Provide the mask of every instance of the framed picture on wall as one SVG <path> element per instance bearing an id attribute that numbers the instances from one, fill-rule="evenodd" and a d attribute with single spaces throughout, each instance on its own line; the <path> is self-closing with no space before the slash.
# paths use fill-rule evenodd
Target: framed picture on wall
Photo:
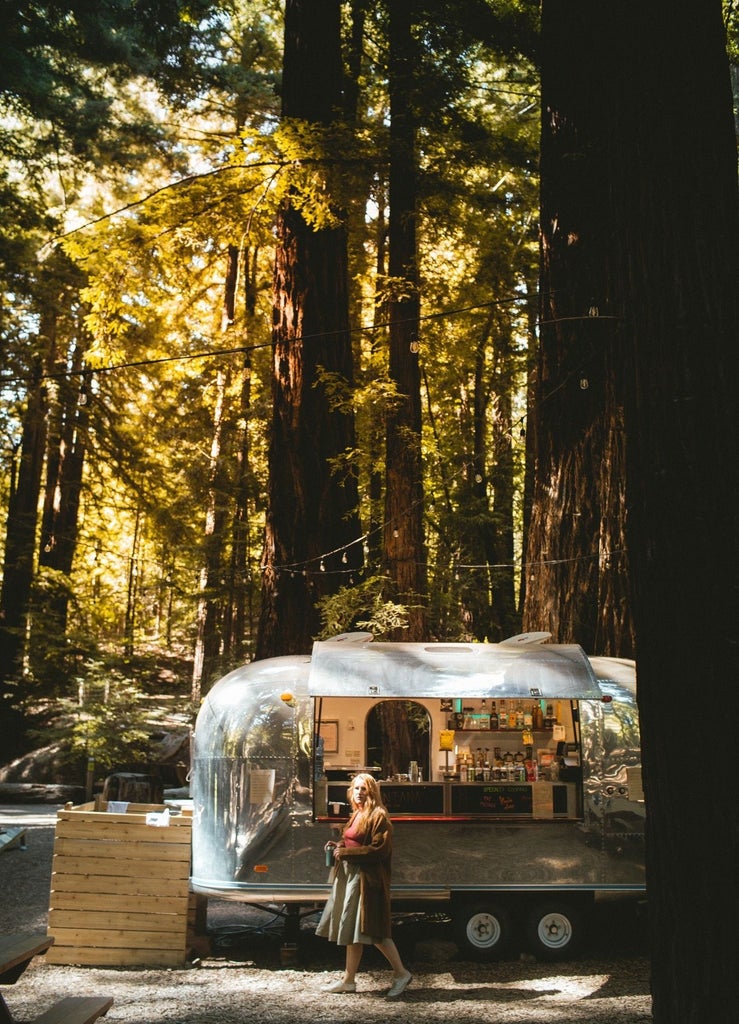
<path id="1" fill-rule="evenodd" d="M 327 720 L 321 722 L 319 732 L 324 742 L 324 754 L 333 754 L 338 753 L 339 747 L 338 740 L 339 728 L 339 724 L 338 720 Z"/>

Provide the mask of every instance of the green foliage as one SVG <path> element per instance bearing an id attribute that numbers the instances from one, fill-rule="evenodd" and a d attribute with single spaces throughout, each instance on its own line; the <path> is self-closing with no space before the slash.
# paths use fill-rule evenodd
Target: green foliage
<path id="1" fill-rule="evenodd" d="M 405 282 L 387 274 L 387 53 L 383 10 L 369 4 L 354 108 L 328 128 L 277 120 L 282 4 L 275 0 L 232 0 L 218 5 L 146 1 L 140 4 L 70 5 L 77 36 L 52 17 L 44 50 L 39 5 L 33 5 L 32 62 L 47 62 L 46 83 L 66 66 L 53 160 L 41 70 L 35 92 L 0 84 L 0 97 L 23 129 L 0 139 L 0 176 L 7 171 L 12 202 L 0 216 L 0 245 L 7 245 L 3 334 L 6 373 L 14 373 L 0 400 L 4 481 L 10 480 L 27 380 L 53 334 L 60 366 L 70 365 L 78 346 L 84 349 L 87 447 L 76 558 L 69 579 L 40 579 L 34 615 L 44 618 L 63 597 L 70 603 L 58 641 L 35 651 L 28 687 L 73 697 L 98 640 L 105 649 L 191 649 L 209 515 L 223 515 L 227 524 L 207 593 L 217 607 L 213 632 L 218 646 L 235 593 L 246 602 L 245 644 L 250 644 L 258 616 L 271 376 L 270 348 L 273 229 L 276 209 L 287 194 L 317 231 L 344 222 L 350 231 L 355 384 L 326 373 L 319 378 L 335 410 L 356 417 L 357 446 L 335 461 L 334 472 L 357 471 L 360 479 L 360 516 L 373 542 L 382 536 L 385 416 L 399 399 L 388 378 L 384 311 L 386 300 L 406 293 Z M 417 5 L 415 86 L 420 194 L 417 225 L 424 319 L 420 341 L 425 413 L 423 437 L 432 630 L 437 636 L 466 636 L 468 594 L 490 590 L 482 575 L 458 570 L 459 562 L 478 562 L 479 537 L 502 517 L 493 485 L 474 495 L 468 470 L 476 455 L 476 430 L 483 438 L 486 476 L 496 460 L 499 399 L 507 387 L 500 370 L 504 345 L 513 337 L 516 395 L 524 393 L 529 327 L 525 311 L 536 262 L 536 81 L 527 63 L 515 56 L 517 24 L 531 25 L 535 3 L 471 2 Z M 384 600 L 381 575 L 346 588 L 323 607 L 326 634 L 365 627 L 382 636 L 405 623 L 407 609 Z M 52 296 L 50 245 L 35 254 L 59 224 L 64 226 L 64 253 L 78 275 Z M 223 311 L 227 259 L 234 250 L 240 261 L 231 321 Z M 215 422 L 221 431 L 217 486 L 211 459 Z M 84 57 L 96 20 L 101 24 L 99 55 Z M 232 576 L 238 537 L 245 547 L 245 569 Z M 53 308 L 48 336 L 39 330 L 41 315 Z M 11 18 L 6 47 L 21 46 Z M 374 548 L 368 556 L 369 572 L 382 563 Z M 516 451 L 517 486 L 521 482 L 520 443 Z"/>
<path id="2" fill-rule="evenodd" d="M 85 679 L 78 679 L 79 697 L 60 699 L 54 706 L 54 723 L 36 734 L 46 742 L 62 741 L 66 749 L 65 758 L 71 762 L 77 761 L 81 756 L 94 759 L 98 767 L 106 770 L 137 763 L 146 763 L 152 730 L 142 691 L 119 671 L 101 662 L 90 666 Z"/>
<path id="3" fill-rule="evenodd" d="M 371 632 L 377 640 L 386 639 L 393 630 L 407 626 L 407 608 L 384 598 L 383 593 L 388 581 L 386 577 L 373 575 L 352 586 L 341 588 L 336 594 L 328 595 L 320 600 L 319 605 L 323 627 L 319 639 L 325 639 L 341 633 L 357 630 Z"/>
<path id="4" fill-rule="evenodd" d="M 176 675 L 178 668 L 174 662 L 169 669 L 160 657 L 143 656 L 127 661 L 114 653 L 77 649 L 74 658 L 74 669 L 68 676 L 70 685 L 66 695 L 54 699 L 27 701 L 26 712 L 28 717 L 44 723 L 43 728 L 32 729 L 32 736 L 46 744 L 57 744 L 66 763 L 74 763 L 91 757 L 101 770 L 122 769 L 149 764 L 155 735 L 175 727 L 181 728 L 193 722 L 197 709 L 191 707 L 187 698 L 176 694 L 189 688 L 189 680 Z"/>
<path id="5" fill-rule="evenodd" d="M 735 70 L 739 63 L 739 5 L 736 0 L 722 0 L 724 23 L 726 28 L 727 42 L 727 49 L 730 63 Z M 739 116 L 737 109 L 737 97 L 735 94 L 735 115 Z"/>
<path id="6" fill-rule="evenodd" d="M 289 190 L 291 204 L 316 231 L 335 228 L 341 224 L 351 203 L 356 201 L 358 185 L 366 171 L 367 164 L 377 163 L 378 157 L 370 142 L 370 134 L 337 122 L 328 126 L 322 126 L 296 119 L 282 119 L 272 136 L 282 164 L 289 172 L 283 175 L 281 186 L 283 190 Z"/>

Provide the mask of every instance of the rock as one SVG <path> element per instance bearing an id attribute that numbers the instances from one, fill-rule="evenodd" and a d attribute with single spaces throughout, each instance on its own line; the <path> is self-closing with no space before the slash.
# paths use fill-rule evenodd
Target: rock
<path id="1" fill-rule="evenodd" d="M 85 801 L 85 792 L 84 787 L 65 784 L 23 782 L 19 783 L 0 782 L 0 802 L 13 804 L 18 803 L 62 804 L 69 802 L 79 804 Z"/>

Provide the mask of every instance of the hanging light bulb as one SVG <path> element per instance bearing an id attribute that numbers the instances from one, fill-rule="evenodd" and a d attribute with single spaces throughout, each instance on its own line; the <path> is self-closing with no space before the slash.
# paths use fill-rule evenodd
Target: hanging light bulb
<path id="1" fill-rule="evenodd" d="M 587 390 L 589 387 L 589 381 L 587 377 L 582 377 L 579 382 L 579 386 L 581 390 Z"/>

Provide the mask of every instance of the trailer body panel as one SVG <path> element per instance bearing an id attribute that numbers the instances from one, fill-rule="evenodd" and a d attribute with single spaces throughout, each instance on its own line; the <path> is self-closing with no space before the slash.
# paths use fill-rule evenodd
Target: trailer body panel
<path id="1" fill-rule="evenodd" d="M 210 690 L 199 713 L 192 747 L 193 855 L 191 884 L 194 891 L 247 902 L 321 903 L 329 893 L 323 846 L 340 824 L 316 812 L 317 795 L 315 733 L 321 702 L 335 696 L 375 699 L 414 698 L 436 716 L 439 700 L 463 696 L 508 697 L 507 686 L 518 686 L 519 694 L 571 701 L 578 726 L 581 764 L 576 780 L 552 783 L 563 792 L 545 791 L 554 809 L 545 821 L 517 812 L 531 800 L 521 785 L 512 790 L 513 813 L 475 814 L 454 812 L 455 798 L 464 806 L 459 785 L 441 778 L 427 783 L 429 801 L 442 799 L 440 814 L 394 813 L 393 900 L 431 903 L 480 893 L 624 890 L 644 891 L 644 810 L 633 663 L 604 658 L 588 658 L 574 645 L 551 645 L 511 650 L 502 645 L 361 645 L 359 653 L 347 645 L 315 644 L 312 658 L 291 656 L 253 663 L 230 673 Z M 486 801 L 496 801 L 506 787 L 489 786 Z M 468 690 L 464 690 L 464 665 L 469 666 Z M 576 815 L 569 805 L 573 792 L 578 802 Z"/>

